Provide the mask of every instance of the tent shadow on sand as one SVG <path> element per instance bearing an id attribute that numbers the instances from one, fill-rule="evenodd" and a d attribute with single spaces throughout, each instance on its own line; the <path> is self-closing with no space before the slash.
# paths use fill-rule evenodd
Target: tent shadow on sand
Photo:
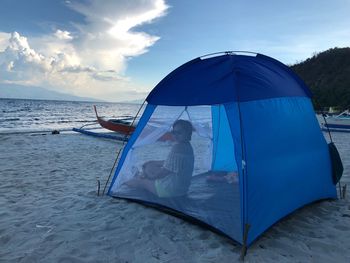
<path id="1" fill-rule="evenodd" d="M 135 201 L 143 204 L 162 209 L 172 214 L 200 224 L 224 235 L 242 245 L 242 256 L 250 245 L 270 227 L 283 218 L 298 209 L 317 200 L 337 198 L 336 183 L 332 178 L 334 168 L 327 143 L 320 129 L 311 101 L 312 94 L 300 78 L 285 65 L 276 60 L 261 54 L 233 52 L 226 52 L 197 58 L 184 64 L 169 74 L 151 91 L 146 100 L 147 104 L 135 130 L 123 150 L 107 195 Z M 194 128 L 190 142 L 194 157 L 193 170 L 186 186 L 180 185 L 183 181 L 179 164 L 185 165 L 186 161 L 179 152 L 174 152 L 174 146 L 181 149 L 179 142 L 166 142 L 157 140 L 164 134 L 174 129 L 173 124 L 180 119 L 191 123 Z M 129 186 L 128 182 L 138 176 L 144 164 L 153 160 L 165 160 L 169 174 L 162 178 L 151 179 L 151 191 L 146 187 Z M 187 189 L 178 195 L 173 190 L 181 187 Z M 337 160 L 341 163 L 338 155 Z"/>

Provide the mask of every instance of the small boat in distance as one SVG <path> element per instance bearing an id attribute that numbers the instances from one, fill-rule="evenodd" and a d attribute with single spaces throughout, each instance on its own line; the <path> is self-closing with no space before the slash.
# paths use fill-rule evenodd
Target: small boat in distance
<path id="1" fill-rule="evenodd" d="M 113 131 L 117 132 L 121 134 L 130 135 L 134 132 L 135 128 L 136 127 L 132 125 L 132 119 L 134 119 L 134 117 L 130 116 L 126 116 L 119 119 L 112 119 L 106 120 L 101 117 L 98 116 L 97 110 L 95 105 L 94 104 L 94 109 L 98 123 L 104 128 Z"/>
<path id="2" fill-rule="evenodd" d="M 331 131 L 350 132 L 350 111 L 348 110 L 346 110 L 335 116 L 334 115 L 326 116 L 325 115 L 325 119 L 326 121 L 322 123 L 322 129 L 325 130 L 329 129 Z"/>

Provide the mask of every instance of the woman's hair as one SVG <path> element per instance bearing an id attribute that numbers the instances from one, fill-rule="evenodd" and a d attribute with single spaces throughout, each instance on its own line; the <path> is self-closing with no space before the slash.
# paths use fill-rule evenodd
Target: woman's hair
<path id="1" fill-rule="evenodd" d="M 176 126 L 182 128 L 180 129 L 184 132 L 184 136 L 185 134 L 187 140 L 191 140 L 192 133 L 193 129 L 193 127 L 190 121 L 185 120 L 181 119 L 175 121 L 173 125 L 173 129 Z"/>

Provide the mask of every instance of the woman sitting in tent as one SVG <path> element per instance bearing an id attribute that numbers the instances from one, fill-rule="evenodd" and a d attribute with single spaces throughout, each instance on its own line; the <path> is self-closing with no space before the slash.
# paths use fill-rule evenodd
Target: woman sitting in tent
<path id="1" fill-rule="evenodd" d="M 177 197 L 186 195 L 189 187 L 194 167 L 194 156 L 192 147 L 190 143 L 193 128 L 191 123 L 189 121 L 180 119 L 174 122 L 172 132 L 176 142 L 173 146 L 165 161 L 150 161 L 143 164 L 142 172 L 138 173 L 134 178 L 126 183 L 129 186 L 144 189 L 162 198 L 169 197 Z"/>

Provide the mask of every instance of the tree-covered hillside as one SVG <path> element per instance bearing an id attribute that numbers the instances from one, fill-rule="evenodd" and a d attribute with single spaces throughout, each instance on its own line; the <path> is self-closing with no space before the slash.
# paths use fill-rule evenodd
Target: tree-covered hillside
<path id="1" fill-rule="evenodd" d="M 342 109 L 346 109 L 350 108 L 350 48 L 334 48 L 317 54 L 303 62 L 291 66 L 292 69 L 302 78 L 312 91 L 314 95 L 313 101 L 316 109 L 319 110 L 325 107 L 336 106 Z"/>

